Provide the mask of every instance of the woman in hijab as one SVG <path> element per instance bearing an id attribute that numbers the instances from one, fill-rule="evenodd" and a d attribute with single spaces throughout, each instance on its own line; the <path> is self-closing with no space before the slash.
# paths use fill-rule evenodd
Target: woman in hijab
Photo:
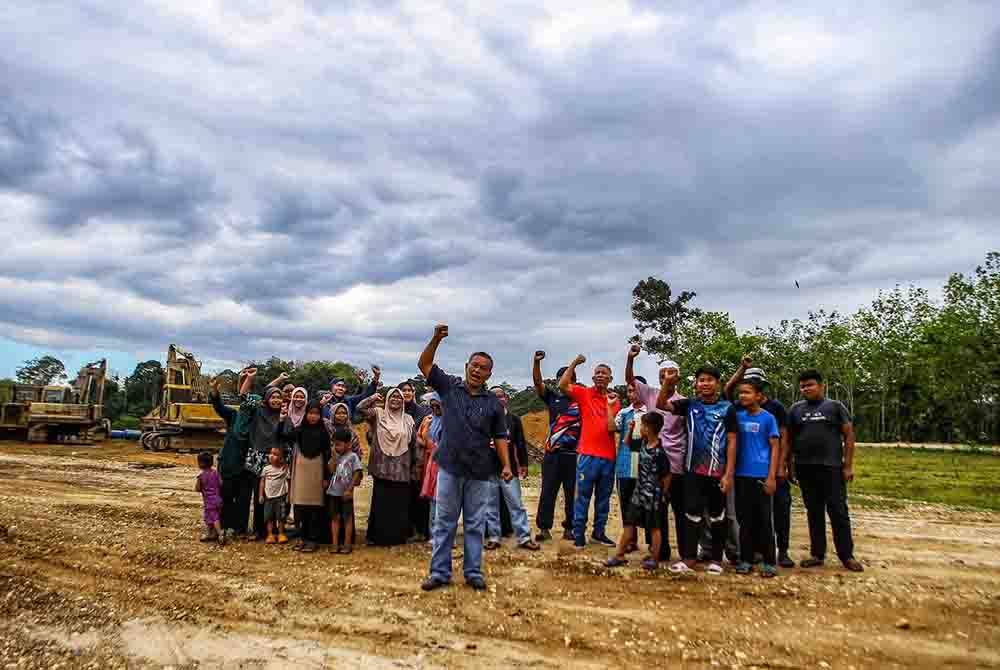
<path id="1" fill-rule="evenodd" d="M 409 510 L 412 462 L 416 433 L 412 418 L 405 413 L 403 393 L 394 387 L 387 395 L 384 407 L 371 408 L 365 413 L 369 424 L 370 451 L 369 470 L 374 483 L 366 536 L 367 544 L 386 546 L 404 544 L 410 535 L 410 523 Z"/>
<path id="2" fill-rule="evenodd" d="M 294 508 L 294 515 L 301 528 L 301 540 L 293 549 L 305 552 L 316 552 L 317 544 L 322 541 L 326 524 L 325 505 L 325 483 L 328 463 L 331 457 L 330 434 L 322 417 L 322 407 L 315 402 L 308 405 L 299 426 L 288 433 L 284 432 L 292 422 L 282 422 L 281 435 L 294 445 L 291 463 L 291 480 L 289 490 L 289 499 Z"/>
<path id="3" fill-rule="evenodd" d="M 420 497 L 428 503 L 428 537 L 433 527 L 435 510 L 435 501 L 438 469 L 438 465 L 435 459 L 437 448 L 444 430 L 443 412 L 440 397 L 435 391 L 426 395 L 432 412 L 425 417 L 418 432 L 417 443 L 423 443 L 425 465 L 420 490 Z"/>
<path id="4" fill-rule="evenodd" d="M 221 492 L 223 500 L 221 524 L 227 538 L 247 534 L 251 501 L 251 474 L 244 469 L 247 454 L 250 448 L 249 425 L 246 414 L 231 408 L 223 402 L 220 390 L 221 378 L 217 377 L 211 380 L 209 399 L 216 412 L 225 422 L 226 430 L 223 445 L 218 458 L 218 469 L 222 482 Z M 242 389 L 247 368 L 240 372 L 238 388 Z M 245 393 L 241 398 L 242 403 L 246 398 Z"/>
<path id="5" fill-rule="evenodd" d="M 287 413 L 287 420 L 292 430 L 300 426 L 305 415 L 308 399 L 308 393 L 306 389 L 302 387 L 295 387 L 290 395 Z"/>
<path id="6" fill-rule="evenodd" d="M 240 412 L 244 417 L 248 428 L 250 447 L 247 452 L 244 467 L 248 474 L 243 484 L 252 487 L 249 493 L 253 501 L 253 526 L 257 539 L 262 540 L 266 537 L 266 525 L 263 518 L 263 507 L 259 497 L 259 478 L 263 469 L 267 463 L 270 450 L 275 446 L 285 451 L 285 446 L 278 436 L 278 431 L 282 421 L 283 398 L 281 389 L 276 386 L 267 386 L 263 398 L 248 394 L 241 405 Z M 245 380 L 244 387 L 248 389 L 257 370 L 247 371 L 249 382 Z"/>

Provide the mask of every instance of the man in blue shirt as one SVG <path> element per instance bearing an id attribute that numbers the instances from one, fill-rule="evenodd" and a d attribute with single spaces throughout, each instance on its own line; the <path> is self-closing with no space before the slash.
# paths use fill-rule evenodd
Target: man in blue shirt
<path id="1" fill-rule="evenodd" d="M 508 436 L 504 409 L 496 397 L 487 390 L 486 383 L 492 374 L 493 360 L 486 352 L 472 353 L 466 366 L 464 379 L 447 375 L 433 362 L 438 346 L 448 335 L 448 326 L 441 324 L 435 327 L 434 335 L 420 356 L 417 367 L 440 397 L 443 410 L 444 430 L 436 455 L 439 468 L 436 497 L 436 513 L 432 530 L 432 553 L 429 576 L 422 584 L 422 590 L 429 591 L 450 584 L 452 571 L 452 549 L 456 535 L 459 516 L 464 516 L 464 543 L 463 570 L 466 583 L 476 590 L 485 590 L 486 584 L 482 572 L 482 557 L 485 516 L 491 493 L 490 480 L 496 475 L 498 458 L 501 479 L 508 483 L 513 476 L 508 453 Z"/>

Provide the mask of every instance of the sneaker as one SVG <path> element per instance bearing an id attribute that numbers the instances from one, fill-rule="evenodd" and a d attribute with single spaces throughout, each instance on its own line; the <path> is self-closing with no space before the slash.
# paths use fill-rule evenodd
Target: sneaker
<path id="1" fill-rule="evenodd" d="M 269 534 L 266 539 L 265 542 L 267 544 L 274 544 L 277 542 L 277 538 L 272 534 Z"/>
<path id="2" fill-rule="evenodd" d="M 791 559 L 787 553 L 781 553 L 778 558 L 778 565 L 783 568 L 795 568 L 795 563 L 793 559 Z"/>
<path id="3" fill-rule="evenodd" d="M 277 538 L 277 543 L 280 544 L 286 544 L 288 541 L 288 537 L 284 534 L 279 534 Z"/>
<path id="4" fill-rule="evenodd" d="M 752 565 L 747 562 L 740 562 L 735 566 L 735 571 L 737 574 L 744 575 L 750 574 L 752 570 Z"/>
<path id="5" fill-rule="evenodd" d="M 472 588 L 477 591 L 482 591 L 486 590 L 487 586 L 485 580 L 481 577 L 471 577 L 466 579 L 466 584 Z"/>
<path id="6" fill-rule="evenodd" d="M 850 571 L 855 572 L 863 572 L 864 568 L 862 564 L 857 560 L 853 558 L 843 562 L 844 567 Z"/>
<path id="7" fill-rule="evenodd" d="M 761 576 L 765 578 L 772 578 L 777 576 L 778 572 L 776 566 L 770 564 L 764 563 L 760 571 Z"/>
<path id="8" fill-rule="evenodd" d="M 552 540 L 552 536 L 549 530 L 543 529 L 536 534 L 535 539 L 536 542 L 543 542 Z"/>
<path id="9" fill-rule="evenodd" d="M 596 535 L 598 534 L 593 534 L 591 537 L 592 540 L 597 543 L 605 546 L 616 547 L 617 543 L 609 538 L 606 534 Z"/>
<path id="10" fill-rule="evenodd" d="M 217 535 L 214 531 L 212 532 L 207 532 L 203 534 L 200 538 L 200 542 L 213 542 L 217 540 Z"/>
<path id="11" fill-rule="evenodd" d="M 574 535 L 572 531 L 573 530 L 564 530 L 563 534 L 562 539 L 566 541 L 574 541 L 575 539 Z"/>
<path id="12" fill-rule="evenodd" d="M 574 549 L 581 551 L 586 549 L 586 543 L 581 541 L 574 540 Z"/>
<path id="13" fill-rule="evenodd" d="M 423 581 L 420 588 L 424 591 L 431 591 L 450 585 L 451 582 L 432 576 Z"/>
<path id="14" fill-rule="evenodd" d="M 822 567 L 825 562 L 823 558 L 811 557 L 810 558 L 803 560 L 799 563 L 799 567 L 804 568 L 809 568 Z"/>
<path id="15" fill-rule="evenodd" d="M 717 562 L 711 562 L 706 569 L 706 574 L 714 576 L 721 576 L 724 572 L 723 568 L 721 564 Z"/>

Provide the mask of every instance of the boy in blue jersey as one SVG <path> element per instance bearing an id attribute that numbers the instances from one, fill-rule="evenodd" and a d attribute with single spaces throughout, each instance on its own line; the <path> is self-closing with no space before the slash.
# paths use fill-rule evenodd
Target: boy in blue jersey
<path id="1" fill-rule="evenodd" d="M 729 413 L 732 403 L 719 397 L 721 372 L 715 367 L 705 365 L 695 372 L 695 397 L 671 401 L 664 390 L 676 385 L 672 377 L 680 375 L 677 370 L 668 370 L 657 403 L 658 409 L 687 417 L 688 446 L 685 465 L 684 504 L 688 538 L 697 538 L 704 511 L 708 510 L 712 539 L 711 559 L 706 569 L 707 574 L 721 575 L 726 529 L 726 494 L 732 485 L 733 462 L 727 459 L 726 434 L 731 426 L 735 430 L 735 416 Z M 696 561 L 697 547 L 695 542 L 686 542 L 681 560 L 670 566 L 671 572 L 679 574 L 692 571 Z"/>
<path id="2" fill-rule="evenodd" d="M 776 478 L 780 446 L 780 432 L 776 418 L 762 407 L 762 385 L 757 381 L 745 380 L 738 387 L 739 407 L 733 405 L 729 412 L 736 421 L 728 421 L 728 462 L 735 462 L 735 485 L 736 509 L 740 532 L 740 560 L 736 568 L 737 574 L 751 573 L 754 554 L 759 552 L 763 556 L 762 577 L 773 577 L 777 574 L 775 542 L 772 518 L 772 497 L 776 488 Z"/>

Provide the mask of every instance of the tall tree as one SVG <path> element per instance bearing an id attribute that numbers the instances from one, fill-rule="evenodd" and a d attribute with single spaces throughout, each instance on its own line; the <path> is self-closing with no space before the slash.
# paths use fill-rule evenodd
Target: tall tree
<path id="1" fill-rule="evenodd" d="M 162 364 L 157 360 L 149 360 L 137 364 L 132 374 L 126 381 L 126 395 L 130 411 L 136 415 L 143 415 L 149 412 L 151 408 L 158 404 L 164 376 Z"/>
<path id="2" fill-rule="evenodd" d="M 633 298 L 631 310 L 638 334 L 631 339 L 632 342 L 640 344 L 644 349 L 662 361 L 676 355 L 679 342 L 680 331 L 687 320 L 700 314 L 700 310 L 687 306 L 697 295 L 693 291 L 682 291 L 675 299 L 668 283 L 655 277 L 639 281 L 632 291 Z"/>
<path id="3" fill-rule="evenodd" d="M 16 376 L 19 383 L 44 386 L 52 384 L 53 382 L 66 380 L 65 366 L 62 361 L 50 355 L 46 355 L 38 358 L 26 360 L 22 366 L 16 369 Z"/>

